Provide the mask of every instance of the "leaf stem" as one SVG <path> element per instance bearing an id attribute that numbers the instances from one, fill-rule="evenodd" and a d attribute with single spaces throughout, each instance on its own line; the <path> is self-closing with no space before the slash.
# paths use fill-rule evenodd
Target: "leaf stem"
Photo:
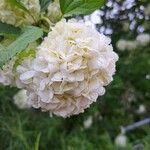
<path id="1" fill-rule="evenodd" d="M 53 25 L 55 25 L 50 21 L 51 20 L 46 17 L 43 16 L 39 19 L 45 21 L 49 26 L 49 27 Z"/>

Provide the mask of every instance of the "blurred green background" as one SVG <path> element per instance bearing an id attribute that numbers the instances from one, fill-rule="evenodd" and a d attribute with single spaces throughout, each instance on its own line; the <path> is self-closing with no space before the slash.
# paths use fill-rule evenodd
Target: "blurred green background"
<path id="1" fill-rule="evenodd" d="M 125 146 L 117 145 L 115 141 L 121 130 L 120 131 L 121 126 L 127 126 L 145 118 L 150 117 L 150 43 L 143 45 L 142 44 L 134 47 L 128 48 L 128 47 L 120 50 L 117 44 L 120 39 L 133 43 L 138 35 L 142 33 L 150 34 L 150 4 L 148 0 L 136 0 L 128 0 L 124 1 L 118 0 L 108 0 L 98 14 L 101 21 L 95 25 L 99 31 L 109 36 L 111 36 L 114 49 L 118 54 L 120 58 L 117 64 L 117 71 L 113 81 L 106 89 L 106 94 L 98 99 L 93 105 L 82 114 L 65 119 L 61 118 L 55 116 L 51 118 L 48 113 L 41 113 L 40 111 L 32 109 L 26 110 L 21 110 L 14 105 L 13 101 L 13 97 L 17 92 L 18 90 L 13 88 L 0 86 L 0 150 L 115 150 L 119 149 L 132 150 L 150 150 L 150 125 L 146 125 L 128 132 L 124 135 L 127 139 Z M 85 18 L 94 18 L 94 16 L 88 16 Z"/>

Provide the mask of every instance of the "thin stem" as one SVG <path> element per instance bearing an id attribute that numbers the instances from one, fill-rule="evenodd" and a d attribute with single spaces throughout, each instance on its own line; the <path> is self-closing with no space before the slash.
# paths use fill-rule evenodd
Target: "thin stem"
<path id="1" fill-rule="evenodd" d="M 150 124 L 150 117 L 148 118 L 147 118 L 138 122 L 135 123 L 127 126 L 126 127 L 122 127 L 122 129 L 121 127 L 122 133 L 126 133 L 127 132 L 135 129 L 139 127 L 143 126 L 147 124 Z"/>
<path id="2" fill-rule="evenodd" d="M 44 21 L 50 26 L 54 24 L 46 17 L 43 16 L 39 19 Z"/>

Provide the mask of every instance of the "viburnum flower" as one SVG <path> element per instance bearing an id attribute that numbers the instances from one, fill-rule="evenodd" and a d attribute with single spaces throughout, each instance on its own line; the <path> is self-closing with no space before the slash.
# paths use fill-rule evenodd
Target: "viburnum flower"
<path id="1" fill-rule="evenodd" d="M 139 34 L 136 38 L 136 39 L 139 44 L 139 45 L 144 46 L 146 46 L 149 42 L 150 44 L 150 35 L 146 33 L 141 33 L 143 34 Z"/>
<path id="2" fill-rule="evenodd" d="M 48 7 L 48 17 L 52 23 L 55 23 L 59 21 L 62 15 L 60 7 L 59 0 L 53 0 L 55 1 L 51 3 Z"/>
<path id="3" fill-rule="evenodd" d="M 112 47 L 110 38 L 106 37 L 105 35 L 101 34 L 95 29 L 91 28 L 91 26 L 86 25 L 82 22 L 60 20 L 62 21 L 58 22 L 39 47 L 38 46 L 36 57 L 34 58 L 25 59 L 22 64 L 17 67 L 17 71 L 18 77 L 20 81 L 24 86 L 27 91 L 28 99 L 29 102 L 33 107 L 42 109 L 42 111 L 47 111 L 51 114 L 53 114 L 64 117 L 68 117 L 72 115 L 78 114 L 82 112 L 92 104 L 97 98 L 105 93 L 105 87 L 113 80 L 113 76 L 115 72 L 115 64 L 118 59 L 118 55 L 114 52 Z"/>
<path id="4" fill-rule="evenodd" d="M 124 40 L 122 39 L 118 41 L 117 44 L 117 48 L 122 51 L 127 50 L 133 50 L 137 48 L 138 46 L 138 42 L 135 40 L 130 41 L 128 40 Z"/>
<path id="5" fill-rule="evenodd" d="M 84 128 L 87 129 L 91 127 L 93 123 L 93 117 L 91 116 L 89 116 L 83 123 Z"/>
<path id="6" fill-rule="evenodd" d="M 116 146 L 121 147 L 126 147 L 127 145 L 127 138 L 124 134 L 120 134 L 116 137 L 115 142 Z"/>
<path id="7" fill-rule="evenodd" d="M 127 41 L 122 39 L 120 39 L 117 43 L 116 45 L 118 49 L 122 50 L 123 52 L 126 48 L 127 50 Z"/>
<path id="8" fill-rule="evenodd" d="M 34 43 L 30 43 L 26 49 L 26 50 L 23 51 L 14 57 L 7 63 L 1 68 L 0 69 L 0 84 L 2 84 L 6 86 L 16 87 L 21 88 L 25 87 L 24 86 L 20 80 L 19 80 L 15 70 L 16 70 L 16 67 L 21 63 L 22 63 L 23 60 L 28 58 L 29 59 L 34 57 L 36 52 L 35 51 L 35 50 L 37 46 L 37 42 L 32 42 Z M 1 42 L 3 43 L 1 44 L 5 45 L 9 43 L 10 45 L 10 40 L 5 40 Z"/>
<path id="9" fill-rule="evenodd" d="M 34 23 L 38 20 L 40 12 L 40 5 L 39 0 L 21 0 L 21 2 L 29 12 L 29 13 L 26 12 L 17 7 L 11 5 L 11 3 L 10 3 L 6 0 L 0 0 L 0 21 L 4 22 L 5 23 L 15 25 L 15 26 L 30 25 Z"/>
<path id="10" fill-rule="evenodd" d="M 0 69 L 0 83 L 6 86 L 10 85 L 15 86 L 16 85 L 15 78 L 13 71 L 13 66 L 15 62 L 15 58 L 10 61 L 5 65 L 4 65 L 2 69 Z"/>
<path id="11" fill-rule="evenodd" d="M 28 91 L 24 90 L 20 90 L 13 98 L 14 99 L 14 103 L 19 109 L 23 109 L 30 108 L 30 104 L 28 103 L 27 98 L 28 98 L 26 92 Z"/>

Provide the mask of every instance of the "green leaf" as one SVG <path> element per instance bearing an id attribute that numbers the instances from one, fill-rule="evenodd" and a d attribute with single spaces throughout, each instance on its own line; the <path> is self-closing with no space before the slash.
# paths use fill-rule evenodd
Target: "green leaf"
<path id="1" fill-rule="evenodd" d="M 4 49 L 4 47 L 1 43 L 0 46 L 0 51 Z"/>
<path id="2" fill-rule="evenodd" d="M 0 36 L 0 43 L 4 38 L 4 37 L 1 33 Z"/>
<path id="3" fill-rule="evenodd" d="M 41 12 L 44 12 L 48 7 L 51 1 L 52 0 L 40 0 L 41 10 Z"/>
<path id="4" fill-rule="evenodd" d="M 102 6 L 104 4 L 104 0 L 58 0 L 60 1 L 60 5 L 62 13 L 64 16 L 79 15 L 86 15 L 91 13 Z"/>
<path id="5" fill-rule="evenodd" d="M 20 28 L 12 26 L 13 25 L 9 25 L 5 23 L 0 22 L 0 32 L 1 36 L 3 34 L 19 34 L 21 32 Z"/>
<path id="6" fill-rule="evenodd" d="M 29 13 L 29 12 L 25 6 L 19 1 L 21 0 L 7 0 L 7 2 L 11 4 L 13 6 L 15 6 L 20 9 L 24 10 L 24 11 Z"/>
<path id="7" fill-rule="evenodd" d="M 27 47 L 29 43 L 31 43 L 35 41 L 41 37 L 42 37 L 43 33 L 42 29 L 37 27 L 31 26 L 27 26 L 29 27 L 26 27 L 22 29 L 22 33 L 14 42 L 4 49 L 0 51 L 0 67 L 1 67 L 8 61 L 18 53 L 22 51 Z"/>

